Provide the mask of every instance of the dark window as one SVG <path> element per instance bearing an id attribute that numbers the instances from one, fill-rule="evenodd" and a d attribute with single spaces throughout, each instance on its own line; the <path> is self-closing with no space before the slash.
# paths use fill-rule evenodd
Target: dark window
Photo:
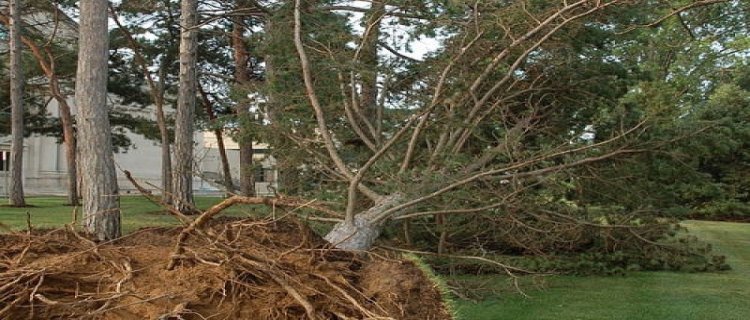
<path id="1" fill-rule="evenodd" d="M 255 171 L 255 182 L 273 182 L 274 180 L 274 170 L 269 168 L 257 167 Z"/>
<path id="2" fill-rule="evenodd" d="M 9 171 L 10 169 L 10 152 L 8 151 L 0 151 L 0 171 Z"/>

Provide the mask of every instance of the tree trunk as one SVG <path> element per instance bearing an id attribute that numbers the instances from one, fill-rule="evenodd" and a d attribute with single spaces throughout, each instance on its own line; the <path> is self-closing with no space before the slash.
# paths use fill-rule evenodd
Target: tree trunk
<path id="1" fill-rule="evenodd" d="M 448 227 L 446 222 L 446 218 L 445 214 L 438 214 L 435 216 L 436 222 L 436 228 L 439 234 L 439 239 L 437 249 L 438 254 L 442 254 L 446 253 L 447 242 L 448 238 Z"/>
<path id="2" fill-rule="evenodd" d="M 168 67 L 173 62 L 174 54 L 165 53 L 161 60 L 157 90 L 155 99 L 156 105 L 156 111 L 157 125 L 160 133 L 161 151 L 161 182 L 162 194 L 161 201 L 163 205 L 172 205 L 173 186 L 172 179 L 173 173 L 172 166 L 171 143 L 164 110 L 165 102 L 165 80 Z"/>
<path id="3" fill-rule="evenodd" d="M 78 191 L 78 174 L 76 156 L 77 143 L 73 127 L 73 121 L 70 107 L 65 99 L 58 99 L 58 105 L 62 127 L 63 127 L 63 139 L 66 149 L 65 148 L 66 163 L 68 174 L 68 204 L 72 206 L 80 206 Z"/>
<path id="4" fill-rule="evenodd" d="M 157 107 L 157 123 L 160 132 L 161 152 L 161 167 L 162 195 L 161 200 L 162 204 L 167 205 L 172 204 L 172 195 L 173 191 L 172 184 L 172 168 L 171 161 L 170 140 L 168 134 L 169 134 L 166 125 L 166 121 L 164 116 L 163 107 Z"/>
<path id="5" fill-rule="evenodd" d="M 83 201 L 83 226 L 101 241 L 117 238 L 121 235 L 120 222 L 119 195 L 113 158 L 111 133 L 106 102 L 107 87 L 108 47 L 108 16 L 107 12 L 108 2 L 104 0 L 89 0 L 80 2 L 79 49 L 75 94 L 78 122 L 80 169 Z"/>
<path id="6" fill-rule="evenodd" d="M 326 240 L 338 249 L 349 250 L 358 250 L 362 251 L 370 249 L 380 234 L 385 223 L 374 221 L 377 216 L 384 211 L 402 203 L 404 199 L 404 195 L 400 193 L 395 193 L 388 196 L 384 197 L 372 207 L 366 211 L 355 215 L 353 221 L 346 221 L 337 223 L 334 227 L 324 238 Z"/>
<path id="7" fill-rule="evenodd" d="M 195 27 L 197 23 L 197 0 L 182 0 L 180 21 L 181 31 L 179 61 L 180 61 L 179 74 L 179 86 L 175 128 L 175 145 L 173 183 L 173 202 L 176 210 L 187 214 L 195 212 L 192 186 L 193 174 L 193 150 L 194 118 L 196 98 L 196 71 L 197 31 Z"/>
<path id="8" fill-rule="evenodd" d="M 255 188 L 253 160 L 253 140 L 249 128 L 250 123 L 248 106 L 244 100 L 248 97 L 243 97 L 239 102 L 236 109 L 236 113 L 240 124 L 239 129 L 238 140 L 240 156 L 239 165 L 240 177 L 240 194 L 244 196 L 255 196 Z M 249 55 L 244 38 L 245 25 L 244 27 L 242 16 L 233 17 L 232 47 L 234 51 L 235 73 L 235 82 L 241 92 L 245 90 L 250 81 L 248 70 Z"/>
<path id="9" fill-rule="evenodd" d="M 155 108 L 155 114 L 160 135 L 161 147 L 161 186 L 162 194 L 161 201 L 162 205 L 171 205 L 172 186 L 171 182 L 172 178 L 170 147 L 170 142 L 164 112 L 164 101 L 165 103 L 164 85 L 166 74 L 166 69 L 173 60 L 170 48 L 166 49 L 160 60 L 161 65 L 158 71 L 159 79 L 158 84 L 154 81 L 145 58 L 143 56 L 141 47 L 131 34 L 131 32 L 120 23 L 117 13 L 114 7 L 110 6 L 113 20 L 126 37 L 135 55 L 135 61 L 139 65 L 148 85 Z"/>
<path id="10" fill-rule="evenodd" d="M 156 90 L 155 97 L 157 125 L 160 133 L 161 151 L 161 182 L 162 194 L 161 201 L 163 205 L 172 205 L 173 185 L 172 180 L 173 172 L 172 167 L 171 144 L 164 111 L 165 99 L 165 85 L 166 71 L 173 60 L 173 54 L 165 53 L 161 60 L 159 72 L 159 80 Z"/>
<path id="11" fill-rule="evenodd" d="M 202 98 L 205 111 L 209 119 L 211 126 L 214 127 L 214 133 L 216 137 L 219 154 L 222 168 L 223 184 L 226 189 L 227 193 L 231 194 L 235 192 L 234 184 L 231 173 L 231 169 L 230 167 L 223 137 L 223 129 L 216 127 L 216 117 L 210 100 L 208 95 L 202 87 L 198 86 Z"/>
<path id="12" fill-rule="evenodd" d="M 173 198 L 174 188 L 173 181 L 174 171 L 172 165 L 171 141 L 170 139 L 164 109 L 166 105 L 165 101 L 167 71 L 175 59 L 173 52 L 170 48 L 177 43 L 177 35 L 169 31 L 168 45 L 160 61 L 159 76 L 157 87 L 157 95 L 156 99 L 157 103 L 156 108 L 157 124 L 160 132 L 161 150 L 161 155 L 162 204 L 167 205 L 173 204 Z M 166 10 L 166 20 L 167 25 L 174 25 L 175 20 L 171 8 L 171 1 L 165 2 Z"/>
<path id="13" fill-rule="evenodd" d="M 75 206 L 79 206 L 77 166 L 76 155 L 76 139 L 73 127 L 73 121 L 70 108 L 65 95 L 61 92 L 58 78 L 55 69 L 55 65 L 54 56 L 49 47 L 45 47 L 44 51 L 32 40 L 21 35 L 19 38 L 29 49 L 32 54 L 36 59 L 40 67 L 45 74 L 49 81 L 49 93 L 58 103 L 59 115 L 63 130 L 63 140 L 66 147 L 66 155 L 68 178 L 68 204 Z M 2 19 L 3 24 L 10 25 L 10 19 Z"/>
<path id="14" fill-rule="evenodd" d="M 59 81 L 56 73 L 54 69 L 54 63 L 51 61 L 43 67 L 46 71 L 50 84 L 49 83 L 51 93 L 58 103 L 58 109 L 63 131 L 63 141 L 65 145 L 65 150 L 66 164 L 68 175 L 68 204 L 72 206 L 79 206 L 78 175 L 76 156 L 77 144 L 73 124 L 73 120 L 70 106 L 61 91 Z M 54 57 L 47 48 L 48 57 Z M 41 55 L 37 58 L 42 59 Z M 40 64 L 44 62 L 40 60 Z"/>
<path id="15" fill-rule="evenodd" d="M 25 200 L 23 186 L 23 141 L 24 127 L 22 97 L 23 95 L 23 72 L 21 64 L 21 54 L 20 31 L 21 23 L 19 9 L 20 9 L 19 0 L 10 0 L 10 13 L 11 17 L 10 28 L 10 71 L 11 119 L 11 173 L 9 193 L 10 206 L 22 207 L 26 205 Z"/>
<path id="16" fill-rule="evenodd" d="M 378 86 L 377 82 L 379 73 L 378 47 L 382 18 L 385 13 L 385 1 L 373 1 L 368 13 L 365 37 L 362 44 L 361 62 L 364 69 L 361 73 L 362 83 L 360 104 L 366 120 L 370 122 L 374 132 L 372 133 L 376 142 L 380 144 L 382 129 L 382 111 L 377 101 L 378 93 Z"/>
<path id="17" fill-rule="evenodd" d="M 215 132 L 220 159 L 222 167 L 224 183 L 228 193 L 234 193 L 235 191 L 234 183 L 232 178 L 230 165 L 226 151 L 223 137 L 223 133 L 221 129 L 217 129 Z"/>
<path id="18" fill-rule="evenodd" d="M 413 243 L 411 237 L 411 232 L 410 219 L 405 219 L 402 225 L 404 241 L 406 245 L 411 246 Z"/>

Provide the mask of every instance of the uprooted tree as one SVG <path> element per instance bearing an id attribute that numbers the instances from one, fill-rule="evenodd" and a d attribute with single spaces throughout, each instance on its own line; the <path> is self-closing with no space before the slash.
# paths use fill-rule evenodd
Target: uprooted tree
<path id="1" fill-rule="evenodd" d="M 619 42 L 614 38 L 645 25 L 654 26 L 690 10 L 722 1 L 693 1 L 680 5 L 643 1 L 544 1 L 420 3 L 407 1 L 373 2 L 369 9 L 297 0 L 277 7 L 268 24 L 266 103 L 263 108 L 268 120 L 266 136 L 287 171 L 285 183 L 297 179 L 309 185 L 296 190 L 321 192 L 342 203 L 343 219 L 324 238 L 341 249 L 366 250 L 372 247 L 386 223 L 400 219 L 408 230 L 408 220 L 433 216 L 441 244 L 449 236 L 445 226 L 449 217 L 475 213 L 506 214 L 514 210 L 555 211 L 536 216 L 575 222 L 580 218 L 557 207 L 572 190 L 559 187 L 576 184 L 576 176 L 597 168 L 592 164 L 616 163 L 659 146 L 656 141 L 643 139 L 651 124 L 647 116 L 631 121 L 617 112 L 620 100 L 637 80 L 617 58 Z M 420 61 L 402 53 L 414 44 L 408 41 L 426 35 L 441 39 L 441 44 Z M 360 13 L 362 34 L 355 37 L 346 17 L 335 12 Z M 615 224 L 629 225 L 627 218 Z M 597 126 L 609 123 L 605 130 Z M 604 121 L 601 114 L 611 115 Z"/>
<path id="2" fill-rule="evenodd" d="M 646 92 L 645 81 L 664 83 L 675 77 L 668 67 L 660 79 L 650 79 L 640 64 L 647 60 L 656 69 L 676 53 L 657 48 L 651 53 L 634 54 L 666 31 L 688 33 L 687 41 L 706 42 L 699 30 L 722 12 L 738 12 L 741 2 L 712 0 L 661 2 L 628 0 L 592 1 L 514 1 L 499 3 L 452 1 L 372 1 L 367 8 L 338 1 L 199 1 L 196 33 L 223 29 L 215 22 L 231 16 L 240 43 L 264 73 L 244 90 L 259 90 L 253 110 L 265 118 L 252 129 L 235 130 L 270 144 L 282 174 L 280 193 L 327 201 L 331 208 L 346 213 L 325 239 L 343 249 L 369 249 L 388 223 L 401 223 L 405 242 L 425 231 L 436 241 L 438 252 L 479 234 L 464 232 L 465 227 L 508 225 L 558 239 L 557 246 L 585 231 L 568 226 L 595 225 L 628 229 L 642 208 L 611 203 L 630 212 L 615 218 L 599 216 L 595 222 L 583 207 L 601 188 L 592 187 L 591 178 L 615 172 L 617 168 L 664 146 L 666 142 L 691 136 L 654 137 L 653 128 L 660 123 L 648 111 L 650 100 L 632 106 L 633 93 Z M 437 41 L 423 56 L 408 53 L 422 37 Z M 542 220 L 575 232 L 564 235 L 539 232 L 547 229 Z M 217 69 L 199 60 L 197 71 L 204 82 Z M 208 42 L 222 52 L 233 52 L 225 36 Z M 722 63 L 698 61 L 693 64 L 714 66 Z M 679 99 L 672 105 L 676 110 L 685 106 Z M 692 64 L 683 62 L 679 69 L 691 70 Z M 144 60 L 156 60 L 160 55 L 153 53 Z M 148 51 L 158 52 L 158 40 Z M 226 126 L 237 129 L 241 120 Z M 147 69 L 144 61 L 137 77 Z M 168 45 L 174 52 L 175 36 Z M 608 205 L 597 201 L 598 210 Z M 690 52 L 677 52 L 685 58 Z"/>

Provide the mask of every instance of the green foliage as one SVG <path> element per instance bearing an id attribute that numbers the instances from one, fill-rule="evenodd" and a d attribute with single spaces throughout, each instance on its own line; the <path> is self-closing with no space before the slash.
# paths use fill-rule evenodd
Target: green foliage
<path id="1" fill-rule="evenodd" d="M 707 122 L 710 126 L 704 133 L 691 142 L 698 157 L 697 170 L 703 174 L 704 179 L 702 184 L 696 184 L 704 192 L 691 199 L 696 211 L 700 215 L 739 216 L 750 216 L 750 142 L 750 92 L 743 89 L 738 86 L 729 84 L 721 86 L 712 94 L 705 108 L 698 110 L 694 116 L 698 121 Z"/>
<path id="2" fill-rule="evenodd" d="M 750 109 L 750 96 L 747 91 L 734 84 L 718 85 L 704 103 L 680 110 L 661 101 L 670 101 L 663 96 L 670 96 L 673 90 L 665 89 L 663 83 L 660 89 L 645 91 L 641 94 L 634 95 L 633 99 L 643 99 L 640 105 L 653 106 L 653 111 L 660 110 L 652 116 L 655 120 L 650 131 L 644 138 L 651 140 L 654 145 L 652 152 L 637 156 L 631 162 L 618 166 L 600 166 L 598 176 L 578 180 L 580 192 L 578 199 L 592 205 L 609 205 L 613 202 L 631 208 L 649 208 L 671 216 L 711 216 L 720 217 L 747 216 L 750 212 L 749 199 L 750 187 L 748 181 L 750 157 L 747 152 L 748 148 Z M 648 97 L 646 92 L 654 92 L 654 97 Z"/>
<path id="3" fill-rule="evenodd" d="M 539 208 L 539 212 L 515 212 L 513 208 L 506 208 L 493 215 L 476 215 L 472 217 L 445 217 L 450 222 L 433 227 L 429 221 L 424 220 L 420 223 L 413 223 L 411 235 L 413 244 L 430 251 L 442 231 L 447 231 L 448 249 L 461 252 L 462 254 L 489 257 L 502 261 L 506 264 L 533 272 L 579 274 L 622 274 L 628 271 L 654 270 L 686 271 L 691 272 L 723 270 L 728 268 L 723 257 L 712 252 L 711 247 L 693 236 L 682 234 L 683 230 L 671 220 L 647 215 L 643 213 L 618 213 L 607 209 L 591 210 L 577 214 L 569 212 L 565 214 Z M 434 258 L 429 260 L 440 272 L 477 273 L 505 272 L 499 266 L 488 263 L 469 261 L 458 262 L 451 259 Z M 524 210 L 531 210 L 527 205 Z"/>
<path id="4" fill-rule="evenodd" d="M 483 290 L 489 293 L 485 300 L 477 302 L 462 300 L 457 301 L 457 309 L 461 319 L 472 320 L 501 320 L 608 319 L 620 320 L 641 319 L 667 319 L 671 320 L 694 319 L 719 320 L 732 319 L 744 319 L 750 311 L 746 302 L 750 292 L 750 280 L 746 275 L 750 270 L 750 249 L 743 240 L 750 238 L 750 224 L 692 221 L 684 224 L 691 234 L 711 243 L 718 252 L 727 256 L 727 260 L 732 266 L 732 270 L 704 273 L 650 272 L 628 272 L 626 277 L 598 276 L 567 276 L 521 277 L 517 288 L 512 280 L 499 275 L 451 277 L 449 281 L 455 285 Z M 518 293 L 519 287 L 528 297 Z"/>
<path id="5" fill-rule="evenodd" d="M 656 246 L 641 248 L 629 248 L 625 247 L 613 252 L 586 252 L 579 254 L 557 255 L 544 257 L 534 256 L 514 257 L 506 260 L 512 265 L 532 272 L 584 275 L 596 274 L 601 275 L 623 275 L 633 271 L 665 271 L 700 272 L 728 270 L 730 266 L 725 262 L 725 257 L 711 253 L 711 246 L 698 240 L 695 236 L 683 236 L 673 239 L 668 239 L 660 244 L 666 247 L 660 248 Z M 484 266 L 485 270 L 489 271 L 491 266 Z"/>
<path id="6" fill-rule="evenodd" d="M 646 129 L 638 138 L 645 152 L 617 165 L 599 164 L 580 172 L 580 178 L 573 180 L 575 192 L 568 195 L 568 199 L 576 201 L 581 205 L 606 206 L 619 206 L 635 210 L 640 208 L 675 217 L 740 217 L 748 215 L 748 179 L 747 134 L 749 111 L 746 75 L 748 46 L 747 37 L 747 24 L 742 21 L 747 14 L 747 3 L 729 2 L 723 4 L 692 10 L 662 22 L 653 29 L 635 29 L 611 44 L 619 60 L 634 77 L 627 92 L 614 107 L 598 109 L 594 124 L 597 136 L 607 137 L 624 128 L 643 121 Z M 613 17 L 624 20 L 635 11 L 626 11 Z"/>
<path id="7" fill-rule="evenodd" d="M 277 165 L 283 176 L 282 192 L 306 196 L 315 195 L 327 200 L 342 200 L 345 193 L 339 183 L 327 183 L 326 173 L 319 172 L 320 155 L 326 154 L 316 129 L 317 123 L 306 95 L 297 54 L 293 41 L 292 5 L 288 3 L 276 9 L 270 18 L 272 22 L 265 32 L 259 55 L 266 57 L 269 67 L 266 71 L 265 81 L 260 89 L 263 96 L 269 98 L 263 105 L 263 111 L 271 122 L 266 125 L 257 126 L 255 131 L 262 141 L 272 144 L 272 153 L 278 161 Z M 347 17 L 320 10 L 311 10 L 303 16 L 305 41 L 313 47 L 309 52 L 314 79 L 330 130 L 342 144 L 340 150 L 345 161 L 356 164 L 363 157 L 362 146 L 354 141 L 354 134 L 340 115 L 346 96 L 351 92 L 343 92 L 339 84 L 339 74 L 347 80 L 354 67 L 345 59 L 353 50 L 346 44 L 354 39 L 347 25 Z"/>

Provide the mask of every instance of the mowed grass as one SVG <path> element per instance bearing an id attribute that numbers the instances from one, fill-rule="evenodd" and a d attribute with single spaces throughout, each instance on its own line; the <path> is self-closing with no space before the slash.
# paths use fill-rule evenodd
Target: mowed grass
<path id="1" fill-rule="evenodd" d="M 522 285 L 528 299 L 510 289 L 508 279 L 501 277 L 491 277 L 475 279 L 486 281 L 484 287 L 496 287 L 498 293 L 481 302 L 458 301 L 457 310 L 462 319 L 471 320 L 493 319 L 536 320 L 620 319 L 625 320 L 647 319 L 660 320 L 741 320 L 750 319 L 750 224 L 722 222 L 686 221 L 685 225 L 691 233 L 712 244 L 717 253 L 726 255 L 733 270 L 711 273 L 637 272 L 622 276 L 589 276 L 585 277 L 561 276 L 545 278 L 544 286 Z"/>
<path id="2" fill-rule="evenodd" d="M 33 228 L 56 228 L 72 222 L 74 212 L 80 212 L 80 208 L 65 206 L 66 199 L 62 197 L 27 197 L 27 203 L 31 206 L 22 208 L 9 207 L 4 205 L 0 206 L 0 222 L 14 230 L 25 230 L 27 225 L 27 213 L 29 214 L 31 223 Z M 164 209 L 141 196 L 121 196 L 120 200 L 121 210 L 121 220 L 123 232 L 127 233 L 145 227 L 179 225 L 179 221 L 164 211 Z M 240 216 L 257 215 L 267 211 L 264 207 L 255 207 L 238 205 L 227 210 L 222 214 L 232 216 Z M 223 200 L 219 197 L 195 197 L 196 207 L 203 210 Z"/>

